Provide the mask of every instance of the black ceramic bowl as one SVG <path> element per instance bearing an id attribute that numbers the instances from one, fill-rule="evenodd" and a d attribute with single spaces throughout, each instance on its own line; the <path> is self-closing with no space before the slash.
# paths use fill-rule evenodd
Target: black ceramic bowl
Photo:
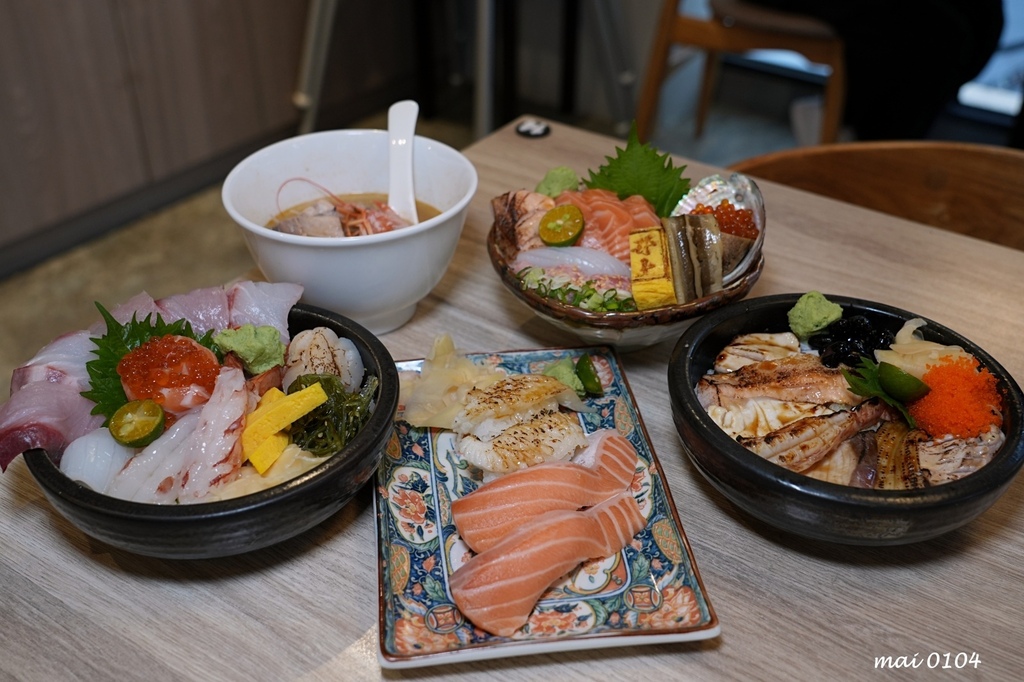
<path id="1" fill-rule="evenodd" d="M 391 437 L 398 402 L 399 380 L 394 361 L 384 345 L 365 328 L 346 318 L 322 309 L 298 304 L 289 313 L 290 334 L 322 325 L 353 341 L 361 355 L 366 371 L 379 377 L 379 385 L 375 408 L 364 428 L 344 448 L 314 468 L 285 483 L 257 493 L 222 501 L 182 505 L 161 505 L 132 502 L 103 495 L 66 477 L 57 467 L 58 455 L 37 449 L 23 453 L 28 467 L 52 505 L 79 530 L 108 544 L 137 554 L 172 559 L 199 559 L 235 555 L 275 544 L 308 530 L 338 512 L 372 476 Z"/>
<path id="2" fill-rule="evenodd" d="M 898 545 L 929 539 L 962 526 L 986 511 L 1006 489 L 1024 462 L 1024 443 L 1022 439 L 1022 392 L 1013 379 L 991 356 L 961 335 L 928 319 L 922 331 L 926 339 L 959 346 L 972 353 L 998 380 L 1004 406 L 1003 427 L 1007 441 L 989 464 L 960 480 L 922 490 L 910 491 L 866 490 L 819 481 L 772 464 L 739 445 L 715 424 L 698 401 L 694 389 L 700 377 L 710 371 L 716 354 L 739 333 L 788 331 L 787 313 L 801 294 L 784 294 L 746 300 L 723 307 L 700 318 L 680 336 L 670 359 L 668 378 L 674 421 L 683 445 L 694 466 L 731 502 L 754 517 L 788 532 L 819 540 L 858 545 Z M 861 300 L 826 294 L 829 299 L 842 305 L 846 314 L 861 313 L 897 332 L 905 320 L 918 316 L 897 308 Z"/>

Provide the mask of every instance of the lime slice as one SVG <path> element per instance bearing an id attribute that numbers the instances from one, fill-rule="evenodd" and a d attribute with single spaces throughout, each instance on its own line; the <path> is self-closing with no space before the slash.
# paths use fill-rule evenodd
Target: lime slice
<path id="1" fill-rule="evenodd" d="M 919 399 L 928 393 L 931 389 L 924 382 L 895 365 L 882 361 L 878 366 L 878 378 L 880 387 L 891 397 L 903 403 L 908 403 Z"/>
<path id="2" fill-rule="evenodd" d="M 603 395 L 603 386 L 600 378 L 589 354 L 583 354 L 578 360 L 575 368 L 576 374 L 579 378 L 586 392 L 592 395 L 599 396 Z"/>
<path id="3" fill-rule="evenodd" d="M 163 432 L 165 420 L 165 414 L 163 408 L 156 402 L 149 399 L 128 402 L 116 411 L 110 420 L 109 429 L 112 436 L 118 443 L 131 448 L 142 448 L 156 440 Z"/>
<path id="4" fill-rule="evenodd" d="M 576 243 L 582 233 L 584 225 L 584 218 L 581 210 L 576 205 L 566 204 L 568 205 L 557 206 L 547 211 L 541 219 L 539 226 L 539 235 L 544 245 L 560 247 L 570 246 Z"/>

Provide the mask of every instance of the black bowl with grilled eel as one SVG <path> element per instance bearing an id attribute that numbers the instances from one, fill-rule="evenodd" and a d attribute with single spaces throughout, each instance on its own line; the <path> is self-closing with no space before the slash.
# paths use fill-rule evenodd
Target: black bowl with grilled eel
<path id="1" fill-rule="evenodd" d="M 1024 398 L 1014 379 L 987 352 L 956 332 L 928 319 L 922 331 L 925 339 L 949 345 L 958 345 L 975 356 L 996 379 L 1002 402 L 1002 430 L 1005 440 L 987 463 L 964 477 L 938 485 L 902 490 L 862 488 L 815 479 L 779 465 L 739 444 L 711 418 L 695 387 L 711 371 L 721 350 L 740 334 L 788 330 L 787 314 L 801 295 L 794 293 L 743 300 L 707 314 L 687 329 L 678 340 L 669 362 L 668 377 L 674 422 L 688 456 L 696 469 L 735 506 L 768 524 L 797 535 L 823 541 L 857 545 L 896 545 L 928 540 L 965 525 L 987 510 L 1003 494 L 1024 463 L 1024 437 L 1022 433 Z M 895 332 L 907 320 L 919 316 L 891 306 L 829 294 L 826 298 L 843 306 L 844 314 L 861 314 Z"/>

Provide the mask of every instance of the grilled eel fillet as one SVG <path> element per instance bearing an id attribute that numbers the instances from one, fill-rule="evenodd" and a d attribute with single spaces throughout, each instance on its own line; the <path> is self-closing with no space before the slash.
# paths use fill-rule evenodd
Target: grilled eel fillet
<path id="1" fill-rule="evenodd" d="M 889 408 L 875 397 L 849 410 L 841 410 L 832 414 L 807 417 L 793 422 L 778 430 L 759 438 L 737 438 L 739 444 L 771 462 L 797 472 L 802 472 L 819 462 L 842 443 L 860 431 L 890 417 Z"/>

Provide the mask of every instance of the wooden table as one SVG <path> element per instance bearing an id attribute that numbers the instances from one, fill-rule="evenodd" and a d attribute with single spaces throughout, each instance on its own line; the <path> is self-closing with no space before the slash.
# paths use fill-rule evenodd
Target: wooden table
<path id="1" fill-rule="evenodd" d="M 696 472 L 684 454 L 670 417 L 666 369 L 672 341 L 622 356 L 622 363 L 668 481 L 723 634 L 706 642 L 577 652 L 401 671 L 382 671 L 377 662 L 377 598 L 374 520 L 369 487 L 335 517 L 301 537 L 246 556 L 198 562 L 170 562 L 131 555 L 96 543 L 66 523 L 47 503 L 19 457 L 0 482 L 0 677 L 29 680 L 122 679 L 354 680 L 396 678 L 536 680 L 685 679 L 896 679 L 894 671 L 873 673 L 876 657 L 915 657 L 922 665 L 909 676 L 931 679 L 1018 679 L 1024 664 L 1024 483 L 1018 481 L 990 510 L 967 527 L 930 542 L 897 548 L 859 548 L 820 544 L 785 535 L 739 513 Z M 1024 381 L 1024 254 L 764 182 L 768 216 L 765 271 L 750 296 L 812 289 L 861 297 L 910 309 L 964 333 L 990 352 L 1020 382 Z M 623 142 L 555 124 L 549 137 L 528 140 L 507 127 L 465 150 L 479 170 L 480 184 L 459 249 L 448 273 L 405 327 L 382 338 L 396 359 L 422 357 L 436 334 L 450 330 L 463 351 L 483 351 L 580 345 L 574 338 L 537 319 L 502 288 L 484 252 L 492 197 L 510 189 L 532 186 L 553 165 L 568 164 L 580 172 L 599 166 Z M 960 652 L 979 656 L 978 668 L 927 670 L 930 653 L 953 662 Z M 686 174 L 695 180 L 717 170 L 691 162 Z"/>

